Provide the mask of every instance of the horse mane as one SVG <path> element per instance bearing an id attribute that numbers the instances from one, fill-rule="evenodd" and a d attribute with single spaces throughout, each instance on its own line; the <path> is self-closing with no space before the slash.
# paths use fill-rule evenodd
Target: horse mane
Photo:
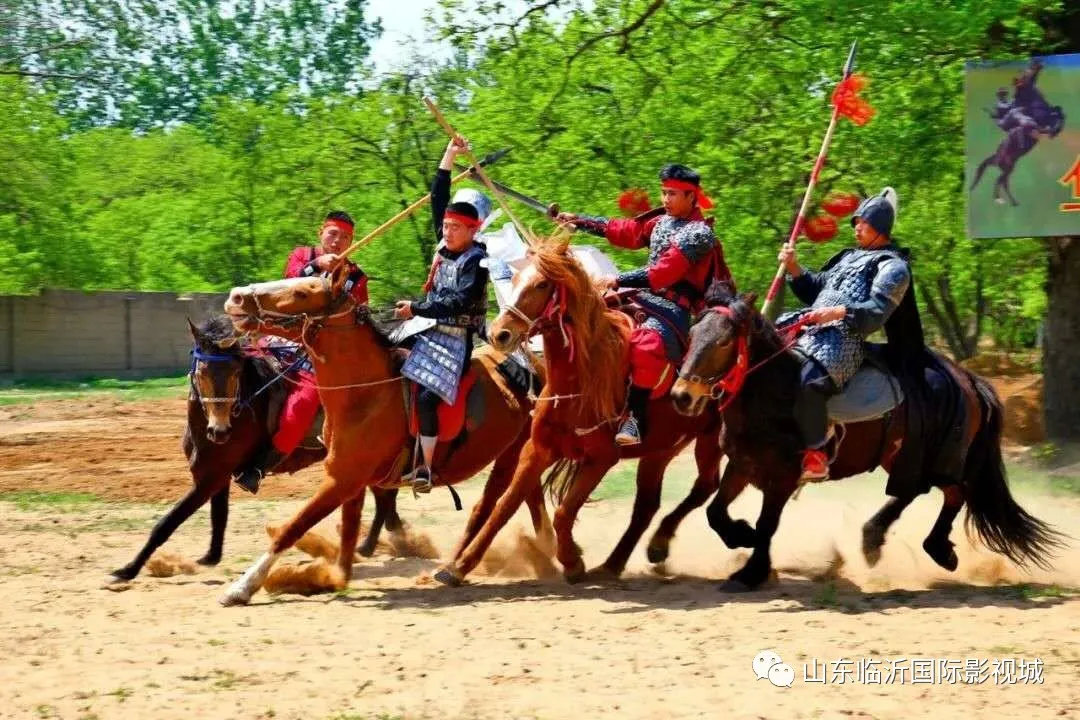
<path id="1" fill-rule="evenodd" d="M 715 279 L 706 290 L 705 301 L 707 307 L 724 306 L 731 310 L 737 325 L 747 331 L 753 340 L 751 344 L 751 355 L 777 352 L 784 343 L 773 323 L 766 319 L 755 307 L 756 293 L 735 294 L 727 282 Z"/>
<path id="2" fill-rule="evenodd" d="M 534 248 L 532 261 L 538 272 L 564 292 L 566 328 L 573 341 L 573 364 L 579 379 L 582 409 L 597 419 L 611 418 L 621 409 L 619 405 L 623 395 L 625 378 L 623 372 L 629 338 L 629 328 L 620 312 L 608 308 L 596 286 L 579 262 L 567 250 L 567 241 L 560 239 L 540 243 Z"/>

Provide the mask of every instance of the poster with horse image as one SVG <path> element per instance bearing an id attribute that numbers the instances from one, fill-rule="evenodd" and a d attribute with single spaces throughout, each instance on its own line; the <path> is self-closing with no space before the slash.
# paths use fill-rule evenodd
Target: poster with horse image
<path id="1" fill-rule="evenodd" d="M 968 193 L 968 230 L 970 237 L 983 238 L 1080 235 L 1080 54 L 1034 57 L 1026 61 L 975 61 L 966 64 L 966 178 Z"/>

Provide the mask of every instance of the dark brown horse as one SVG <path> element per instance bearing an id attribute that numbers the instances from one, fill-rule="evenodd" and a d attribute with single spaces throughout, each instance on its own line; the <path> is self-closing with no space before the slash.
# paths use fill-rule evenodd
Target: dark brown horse
<path id="1" fill-rule="evenodd" d="M 1009 181 L 1018 160 L 1032 150 L 1038 142 L 1038 131 L 1021 126 L 1017 126 L 1008 131 L 994 152 L 982 161 L 976 170 L 975 177 L 969 190 L 973 191 L 980 181 L 987 168 L 997 166 L 1002 171 L 994 184 L 993 195 L 995 202 L 1003 203 L 1002 192 L 1006 195 L 1013 206 L 1019 205 L 1010 190 Z"/>
<path id="2" fill-rule="evenodd" d="M 557 462 L 569 462 L 573 472 L 558 474 L 556 493 L 560 503 L 552 518 L 557 540 L 556 554 L 568 582 L 581 581 L 586 575 L 580 549 L 573 540 L 572 528 L 579 510 L 610 468 L 623 458 L 638 458 L 637 491 L 630 524 L 604 564 L 592 573 L 599 578 L 620 576 L 632 551 L 660 506 L 663 472 L 674 457 L 693 440 L 699 473 L 690 496 L 662 522 L 647 550 L 652 561 L 663 561 L 677 526 L 687 513 L 703 504 L 718 486 L 721 424 L 715 411 L 694 419 L 677 414 L 666 396 L 650 402 L 650 429 L 641 445 L 619 448 L 613 439 L 625 402 L 630 321 L 627 316 L 609 307 L 564 242 L 551 242 L 533 250 L 530 264 L 515 277 L 513 300 L 490 325 L 489 337 L 498 350 L 510 351 L 536 333 L 542 335 L 548 382 L 538 400 L 529 435 L 509 488 L 496 505 L 491 516 L 459 556 L 436 572 L 437 581 L 456 586 L 479 562 L 490 543 L 528 495 L 541 487 L 541 475 Z"/>
<path id="3" fill-rule="evenodd" d="M 710 290 L 709 311 L 692 327 L 690 346 L 678 380 L 670 392 L 678 409 L 690 416 L 713 404 L 715 384 L 724 381 L 730 393 L 724 400 L 725 450 L 729 459 L 718 494 L 708 509 L 708 522 L 729 548 L 746 547 L 754 549 L 746 564 L 729 578 L 722 588 L 733 592 L 755 588 L 767 579 L 771 570 L 770 545 L 786 502 L 800 485 L 802 444 L 792 410 L 799 384 L 799 361 L 765 319 L 753 307 L 753 296 L 735 297 Z M 942 484 L 944 476 L 928 473 L 926 477 L 943 490 L 944 502 L 938 518 L 922 546 L 940 566 L 954 571 L 958 561 L 949 537 L 955 517 L 967 502 L 969 528 L 973 525 L 985 545 L 1021 565 L 1029 561 L 1044 567 L 1050 551 L 1062 541 L 1060 535 L 1019 506 L 1009 492 L 1001 454 L 1002 406 L 991 386 L 983 379 L 939 357 L 965 401 L 963 441 L 967 450 L 960 484 Z M 833 480 L 871 471 L 880 465 L 889 471 L 904 437 L 907 402 L 903 401 L 897 411 L 880 419 L 846 425 L 829 474 Z M 887 530 L 916 495 L 892 498 L 863 526 L 863 552 L 870 564 L 876 563 Z M 749 483 L 763 491 L 762 507 L 756 526 L 731 519 L 727 508 Z M 742 368 L 742 383 L 732 383 L 732 368 Z"/>
<path id="4" fill-rule="evenodd" d="M 209 318 L 200 328 L 188 322 L 194 342 L 186 427 L 181 444 L 194 482 L 190 491 L 156 523 L 143 547 L 130 563 L 110 574 L 111 581 L 130 581 L 136 577 L 146 562 L 193 513 L 209 501 L 211 505 L 211 542 L 207 553 L 196 562 L 212 567 L 220 561 L 228 518 L 231 478 L 248 464 L 260 445 L 269 441 L 268 415 L 288 389 L 285 380 L 274 381 L 277 373 L 267 358 L 256 354 L 238 340 L 230 320 L 224 316 Z M 396 489 L 375 493 L 376 511 L 368 536 L 359 550 L 365 556 L 372 555 L 383 525 L 392 532 L 400 529 L 401 522 L 396 509 Z M 275 474 L 295 472 L 323 459 L 327 453 L 324 448 L 312 449 L 301 446 L 282 462 Z"/>

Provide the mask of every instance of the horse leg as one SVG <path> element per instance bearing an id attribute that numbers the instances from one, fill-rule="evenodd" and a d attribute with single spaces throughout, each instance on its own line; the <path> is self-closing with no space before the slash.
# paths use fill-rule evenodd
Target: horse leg
<path id="1" fill-rule="evenodd" d="M 359 534 L 359 526 L 366 493 L 362 485 L 359 491 L 354 496 L 343 503 L 341 507 L 342 524 L 340 534 L 340 545 L 337 563 L 343 574 L 344 580 L 347 585 L 351 578 L 353 561 Z"/>
<path id="2" fill-rule="evenodd" d="M 745 565 L 721 585 L 721 590 L 727 592 L 740 592 L 754 589 L 767 580 L 772 569 L 770 554 L 771 540 L 777 529 L 782 511 L 797 485 L 797 475 L 793 474 L 783 480 L 770 482 L 765 489 L 761 510 L 755 529 L 755 541 L 752 553 Z"/>
<path id="3" fill-rule="evenodd" d="M 898 498 L 891 498 L 862 526 L 862 552 L 868 565 L 872 567 L 879 562 L 881 555 L 881 548 L 884 543 L 887 531 L 914 499 L 914 495 Z"/>
<path id="4" fill-rule="evenodd" d="M 1019 206 L 1018 202 L 1012 194 L 1009 186 L 1009 182 L 1014 165 L 1010 165 L 1007 170 L 1004 171 L 999 179 L 1002 188 L 1013 206 Z"/>
<path id="5" fill-rule="evenodd" d="M 516 472 L 509 486 L 496 503 L 490 515 L 472 540 L 459 555 L 439 569 L 434 576 L 436 580 L 446 585 L 459 586 L 465 576 L 477 566 L 497 534 L 519 508 L 526 495 L 540 487 L 541 474 L 556 460 L 550 450 L 529 440 L 523 447 Z"/>
<path id="6" fill-rule="evenodd" d="M 517 454 L 504 453 L 498 457 L 484 486 L 480 500 L 475 504 L 470 514 L 463 534 L 451 555 L 454 560 L 458 559 L 474 539 L 489 518 L 497 502 L 509 486 L 514 474 L 517 458 Z M 542 492 L 538 485 L 537 490 Z M 537 521 L 534 517 L 534 526 Z"/>
<path id="7" fill-rule="evenodd" d="M 736 463 L 729 462 L 720 483 L 719 491 L 707 510 L 707 521 L 728 548 L 754 547 L 756 539 L 756 531 L 743 519 L 733 520 L 728 511 L 729 506 L 744 490 L 750 478 L 749 472 L 743 471 Z"/>
<path id="8" fill-rule="evenodd" d="M 224 486 L 224 491 L 228 493 L 228 477 L 196 478 L 194 487 L 163 516 L 158 521 L 153 528 L 144 546 L 130 563 L 110 574 L 110 582 L 130 581 L 136 577 L 146 562 L 156 550 L 168 540 L 172 533 L 198 509 L 204 505 L 214 493 Z"/>
<path id="9" fill-rule="evenodd" d="M 556 557 L 562 565 L 564 577 L 571 584 L 579 582 L 585 578 L 586 572 L 580 547 L 573 540 L 573 525 L 581 508 L 606 473 L 617 462 L 616 458 L 609 459 L 588 459 L 580 468 L 568 492 L 554 513 L 553 524 L 557 542 Z"/>
<path id="10" fill-rule="evenodd" d="M 618 578 L 624 570 L 629 557 L 651 522 L 660 505 L 664 471 L 672 459 L 672 454 L 659 457 L 651 456 L 643 457 L 639 462 L 636 480 L 636 492 L 632 515 L 629 525 L 614 549 L 602 565 L 591 572 L 591 576 Z"/>
<path id="11" fill-rule="evenodd" d="M 371 557 L 374 553 L 382 529 L 391 510 L 392 505 L 396 504 L 396 493 L 392 496 L 389 492 L 382 490 L 377 490 L 373 488 L 372 493 L 374 497 L 375 511 L 370 528 L 358 551 L 362 557 Z"/>
<path id="12" fill-rule="evenodd" d="M 295 544 L 298 539 L 337 508 L 356 494 L 356 485 L 336 480 L 327 467 L 328 475 L 314 495 L 285 525 L 271 543 L 269 549 L 239 578 L 229 588 L 219 601 L 223 606 L 247 604 L 253 594 L 261 588 L 267 576 L 280 555 Z M 365 481 L 358 486 L 366 486 Z"/>
<path id="13" fill-rule="evenodd" d="M 718 490 L 720 484 L 719 471 L 719 461 L 722 453 L 718 437 L 712 435 L 706 438 L 699 438 L 695 445 L 695 455 L 698 473 L 690 492 L 673 511 L 663 518 L 647 547 L 647 558 L 652 563 L 660 563 L 665 561 L 669 554 L 670 543 L 683 519 L 692 511 L 703 505 L 708 498 Z"/>
<path id="14" fill-rule="evenodd" d="M 956 570 L 958 566 L 958 560 L 953 544 L 949 539 L 953 523 L 964 503 L 964 497 L 962 488 L 956 484 L 943 487 L 943 505 L 938 517 L 923 544 L 924 551 L 941 567 L 951 572 Z"/>
<path id="15" fill-rule="evenodd" d="M 197 561 L 199 565 L 214 566 L 219 563 L 222 555 L 224 536 L 226 530 L 229 511 L 229 487 L 227 484 L 211 497 L 211 542 L 207 553 Z"/>
<path id="16" fill-rule="evenodd" d="M 976 171 L 974 180 L 969 188 L 969 192 L 974 190 L 980 181 L 985 171 L 994 161 L 996 157 L 996 153 L 982 160 Z"/>

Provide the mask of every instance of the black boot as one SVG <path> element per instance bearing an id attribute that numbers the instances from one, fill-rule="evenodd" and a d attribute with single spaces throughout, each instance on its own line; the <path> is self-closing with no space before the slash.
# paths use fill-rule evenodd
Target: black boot
<path id="1" fill-rule="evenodd" d="M 616 443 L 621 446 L 637 445 L 641 442 L 647 432 L 646 421 L 646 413 L 651 390 L 631 385 L 628 392 L 627 404 L 629 412 L 628 416 L 621 426 L 615 437 Z"/>
<path id="2" fill-rule="evenodd" d="M 252 494 L 256 494 L 262 478 L 269 472 L 276 468 L 286 456 L 281 454 L 271 443 L 267 443 L 257 453 L 251 465 L 235 478 L 235 482 L 242 488 Z"/>

